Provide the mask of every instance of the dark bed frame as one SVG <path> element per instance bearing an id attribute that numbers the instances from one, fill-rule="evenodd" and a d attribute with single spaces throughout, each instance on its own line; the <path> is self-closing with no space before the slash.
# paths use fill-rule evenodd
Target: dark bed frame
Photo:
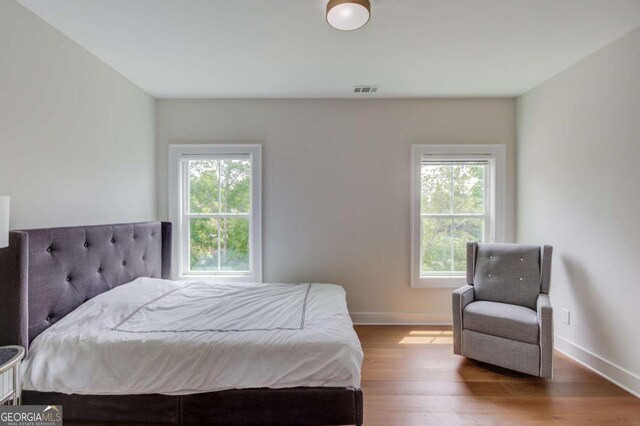
<path id="1" fill-rule="evenodd" d="M 10 232 L 10 247 L 0 249 L 0 345 L 21 345 L 27 350 L 34 338 L 90 298 L 139 277 L 171 278 L 171 223 L 163 222 L 142 223 L 42 229 Z M 363 425 L 363 395 L 361 389 L 347 388 L 300 387 L 284 389 L 244 389 L 176 396 L 158 394 L 136 395 L 85 395 L 23 391 L 21 403 L 32 405 L 63 405 L 64 421 L 85 422 L 132 422 L 186 425 Z"/>

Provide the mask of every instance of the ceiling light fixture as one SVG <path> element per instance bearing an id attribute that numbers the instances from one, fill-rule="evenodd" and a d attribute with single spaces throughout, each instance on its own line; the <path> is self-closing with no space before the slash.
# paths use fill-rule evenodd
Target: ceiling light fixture
<path id="1" fill-rule="evenodd" d="M 350 31 L 358 29 L 365 25 L 369 21 L 371 13 L 371 6 L 369 0 L 328 0 L 326 11 L 326 18 L 329 25 L 338 30 L 345 31 Z"/>

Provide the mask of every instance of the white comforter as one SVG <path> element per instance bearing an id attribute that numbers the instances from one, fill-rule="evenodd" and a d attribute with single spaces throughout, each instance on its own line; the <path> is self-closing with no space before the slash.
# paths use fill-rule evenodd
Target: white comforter
<path id="1" fill-rule="evenodd" d="M 85 303 L 41 334 L 33 341 L 24 365 L 24 390 L 84 394 L 186 394 L 231 389 L 264 387 L 279 388 L 304 386 L 317 387 L 360 387 L 360 375 L 363 353 L 346 308 L 345 292 L 341 287 L 330 284 L 238 284 L 189 283 L 147 278 L 141 278 L 102 294 Z"/>

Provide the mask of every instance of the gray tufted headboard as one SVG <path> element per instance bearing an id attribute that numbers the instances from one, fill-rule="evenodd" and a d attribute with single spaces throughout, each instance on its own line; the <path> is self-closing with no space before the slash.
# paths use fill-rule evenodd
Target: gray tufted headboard
<path id="1" fill-rule="evenodd" d="M 19 344 L 27 349 L 30 342 L 39 334 L 86 301 L 106 291 L 140 277 L 170 278 L 171 246 L 171 222 L 148 222 L 144 223 L 89 226 L 14 231 L 10 233 L 10 246 L 0 250 L 0 345 Z"/>

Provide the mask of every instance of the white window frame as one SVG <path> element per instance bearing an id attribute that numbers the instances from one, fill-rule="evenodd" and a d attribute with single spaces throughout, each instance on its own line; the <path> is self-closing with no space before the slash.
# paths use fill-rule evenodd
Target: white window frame
<path id="1" fill-rule="evenodd" d="M 486 185 L 489 190 L 485 195 L 485 203 L 488 203 L 489 215 L 489 229 L 485 231 L 485 237 L 491 242 L 503 242 L 505 238 L 505 213 L 506 157 L 504 145 L 493 144 L 489 145 L 412 145 L 411 150 L 411 269 L 411 287 L 418 288 L 456 288 L 466 284 L 466 276 L 451 275 L 421 276 L 420 271 L 421 244 L 422 238 L 421 215 L 421 169 L 423 156 L 433 157 L 434 160 L 488 160 L 489 164 L 488 171 L 489 178 Z"/>
<path id="2" fill-rule="evenodd" d="M 227 144 L 191 145 L 171 144 L 169 148 L 169 183 L 168 187 L 169 217 L 174 226 L 173 238 L 172 269 L 173 279 L 184 280 L 202 280 L 220 282 L 262 282 L 262 146 L 258 144 Z M 250 255 L 249 262 L 249 272 L 216 273 L 206 272 L 188 273 L 189 246 L 189 213 L 183 211 L 188 189 L 188 183 L 185 178 L 185 165 L 188 160 L 216 157 L 248 156 L 251 161 L 251 207 L 249 217 L 249 227 L 250 231 L 249 240 Z"/>

